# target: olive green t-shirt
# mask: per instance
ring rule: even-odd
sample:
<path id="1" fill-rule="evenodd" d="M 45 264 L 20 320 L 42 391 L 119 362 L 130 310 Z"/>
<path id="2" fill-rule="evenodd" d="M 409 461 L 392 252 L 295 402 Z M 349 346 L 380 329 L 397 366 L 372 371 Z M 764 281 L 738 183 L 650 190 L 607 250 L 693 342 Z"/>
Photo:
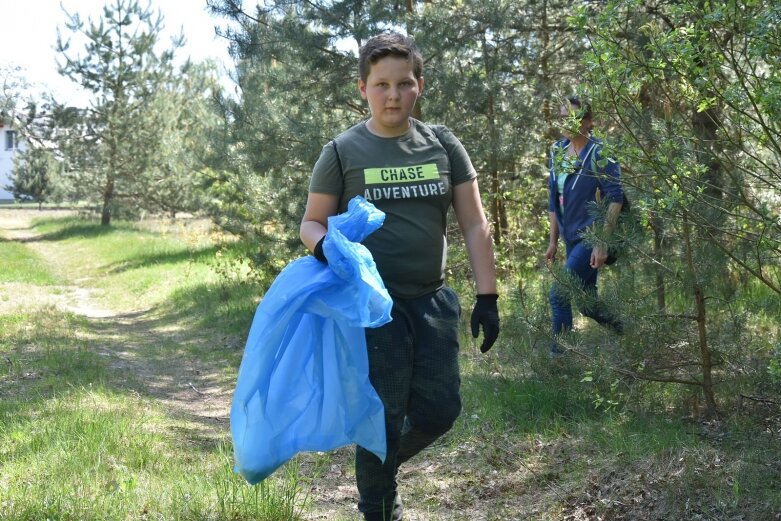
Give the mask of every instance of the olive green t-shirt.
<path id="1" fill-rule="evenodd" d="M 349 129 L 334 140 L 325 145 L 314 167 L 309 191 L 339 196 L 339 213 L 346 211 L 348 202 L 356 195 L 361 195 L 386 214 L 383 226 L 362 242 L 372 254 L 384 283 L 393 297 L 412 298 L 435 291 L 443 285 L 447 246 L 446 241 L 447 214 L 453 198 L 453 187 L 476 177 L 476 173 L 463 146 L 447 128 L 440 126 L 432 127 L 413 119 L 410 129 L 402 136 L 387 138 L 374 135 L 361 123 Z"/>

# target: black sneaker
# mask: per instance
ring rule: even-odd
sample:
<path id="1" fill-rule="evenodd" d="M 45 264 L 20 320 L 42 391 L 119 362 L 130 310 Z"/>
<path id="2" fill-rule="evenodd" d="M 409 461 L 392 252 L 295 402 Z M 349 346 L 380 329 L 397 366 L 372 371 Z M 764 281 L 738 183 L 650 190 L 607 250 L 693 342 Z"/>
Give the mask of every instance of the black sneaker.
<path id="1" fill-rule="evenodd" d="M 618 335 L 623 335 L 624 333 L 624 325 L 622 321 L 617 319 L 609 323 L 609 327 Z"/>
<path id="2" fill-rule="evenodd" d="M 566 354 L 566 350 L 561 349 L 559 345 L 555 343 L 551 345 L 549 351 L 549 358 L 552 359 L 556 359 L 561 357 L 565 355 Z"/>

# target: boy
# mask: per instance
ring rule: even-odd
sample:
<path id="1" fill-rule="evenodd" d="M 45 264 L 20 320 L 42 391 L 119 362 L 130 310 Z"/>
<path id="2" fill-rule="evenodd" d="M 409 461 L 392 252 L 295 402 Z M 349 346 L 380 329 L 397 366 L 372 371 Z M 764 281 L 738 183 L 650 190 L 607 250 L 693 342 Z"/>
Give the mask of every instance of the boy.
<path id="1" fill-rule="evenodd" d="M 563 139 L 553 144 L 549 166 L 549 244 L 545 254 L 546 262 L 551 263 L 556 259 L 559 237 L 563 238 L 566 246 L 565 270 L 581 283 L 584 290 L 596 299 L 598 271 L 606 262 L 608 255 L 607 248 L 603 245 L 591 246 L 582 240 L 583 231 L 594 225 L 596 218 L 589 206 L 596 201 L 597 191 L 609 199 L 609 204 L 604 225 L 608 235 L 613 229 L 624 202 L 619 163 L 609 158 L 603 162 L 601 141 L 592 136 L 593 119 L 590 105 L 574 96 L 564 100 L 560 108 L 559 119 L 573 125 L 577 121 L 577 127 L 572 129 L 562 128 Z M 573 323 L 571 303 L 569 298 L 556 281 L 551 287 L 550 294 L 553 339 L 550 349 L 550 357 L 556 358 L 564 353 L 558 343 L 558 336 L 572 329 Z M 618 318 L 613 316 L 597 301 L 583 307 L 582 313 L 619 333 L 623 333 L 623 324 Z"/>
<path id="2" fill-rule="evenodd" d="M 458 325 L 460 309 L 457 295 L 444 284 L 446 216 L 452 204 L 467 247 L 478 293 L 471 319 L 472 335 L 477 338 L 481 324 L 484 332 L 483 353 L 492 347 L 499 333 L 495 268 L 490 230 L 482 208 L 475 171 L 461 143 L 445 127 L 430 127 L 410 117 L 424 86 L 422 58 L 412 38 L 389 32 L 370 39 L 360 50 L 358 90 L 368 103 L 371 115 L 367 121 L 357 124 L 326 145 L 313 170 L 306 210 L 300 228 L 300 238 L 319 260 L 327 263 L 322 248 L 328 217 L 346 210 L 347 204 L 355 195 L 362 195 L 386 214 L 384 225 L 364 241 L 393 300 L 392 322 L 366 332 L 371 382 L 384 404 L 388 450 L 385 462 L 359 446 L 356 450 L 356 476 L 360 497 L 359 508 L 367 521 L 401 520 L 402 508 L 396 489 L 397 468 L 450 429 L 461 410 L 458 358 Z"/>

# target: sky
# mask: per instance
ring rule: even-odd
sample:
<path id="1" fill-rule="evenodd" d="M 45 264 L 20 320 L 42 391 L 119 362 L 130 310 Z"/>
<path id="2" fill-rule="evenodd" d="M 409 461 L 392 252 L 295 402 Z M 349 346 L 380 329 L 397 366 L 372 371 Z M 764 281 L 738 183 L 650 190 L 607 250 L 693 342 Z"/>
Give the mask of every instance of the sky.
<path id="1" fill-rule="evenodd" d="M 88 98 L 72 81 L 59 75 L 56 66 L 56 44 L 58 27 L 63 37 L 73 34 L 66 28 L 67 17 L 62 8 L 71 14 L 78 13 L 86 25 L 89 18 L 97 21 L 102 16 L 102 9 L 108 0 L 0 0 L 0 66 L 19 66 L 22 78 L 32 85 L 32 93 L 51 92 L 59 102 L 76 105 L 85 105 Z M 176 56 L 182 60 L 189 56 L 195 61 L 214 60 L 225 77 L 223 85 L 230 85 L 225 69 L 230 69 L 232 62 L 228 54 L 228 43 L 223 39 L 216 37 L 214 27 L 228 25 L 224 19 L 211 17 L 206 10 L 206 0 L 151 0 L 151 8 L 162 13 L 164 27 L 161 39 L 164 48 L 170 48 L 171 37 L 183 33 L 186 40 L 184 46 L 177 51 Z M 79 45 L 74 37 L 69 55 L 83 54 L 83 43 Z M 148 0 L 141 0 L 141 5 L 146 7 Z"/>

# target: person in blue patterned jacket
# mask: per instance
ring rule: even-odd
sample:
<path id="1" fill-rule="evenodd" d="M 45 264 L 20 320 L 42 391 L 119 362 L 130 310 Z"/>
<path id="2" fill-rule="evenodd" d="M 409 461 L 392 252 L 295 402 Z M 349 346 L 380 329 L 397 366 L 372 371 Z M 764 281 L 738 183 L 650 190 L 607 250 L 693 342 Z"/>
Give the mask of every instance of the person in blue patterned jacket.
<path id="1" fill-rule="evenodd" d="M 602 142 L 591 135 L 593 125 L 591 107 L 575 96 L 564 100 L 560 108 L 559 119 L 561 123 L 563 138 L 555 142 L 551 148 L 549 162 L 549 243 L 545 255 L 546 261 L 549 265 L 555 261 L 560 237 L 566 246 L 565 271 L 573 276 L 582 283 L 583 290 L 596 297 L 598 272 L 608 258 L 607 246 L 603 243 L 593 246 L 584 240 L 584 233 L 600 219 L 591 205 L 607 197 L 607 210 L 601 224 L 608 236 L 613 229 L 624 202 L 624 194 L 620 179 L 622 170 L 616 160 L 603 157 Z M 558 356 L 564 352 L 558 342 L 559 335 L 572 329 L 573 319 L 570 298 L 557 280 L 552 286 L 550 293 L 553 341 L 551 345 L 551 356 Z M 623 333 L 623 324 L 618 318 L 613 316 L 593 297 L 579 310 L 587 316 L 619 333 Z"/>

